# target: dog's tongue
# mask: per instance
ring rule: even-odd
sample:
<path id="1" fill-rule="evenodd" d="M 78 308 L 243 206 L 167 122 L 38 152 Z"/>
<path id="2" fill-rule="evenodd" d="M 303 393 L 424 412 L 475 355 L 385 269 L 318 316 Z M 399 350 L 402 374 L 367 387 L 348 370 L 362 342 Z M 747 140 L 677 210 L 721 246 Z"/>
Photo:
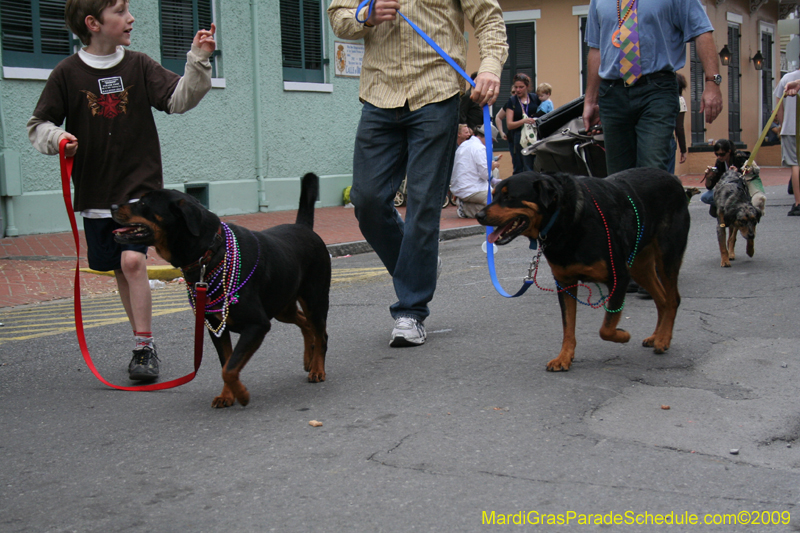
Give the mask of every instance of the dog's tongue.
<path id="1" fill-rule="evenodd" d="M 500 238 L 503 232 L 503 230 L 508 226 L 505 226 L 501 227 L 497 227 L 487 238 L 488 242 L 493 244 L 494 243 Z"/>

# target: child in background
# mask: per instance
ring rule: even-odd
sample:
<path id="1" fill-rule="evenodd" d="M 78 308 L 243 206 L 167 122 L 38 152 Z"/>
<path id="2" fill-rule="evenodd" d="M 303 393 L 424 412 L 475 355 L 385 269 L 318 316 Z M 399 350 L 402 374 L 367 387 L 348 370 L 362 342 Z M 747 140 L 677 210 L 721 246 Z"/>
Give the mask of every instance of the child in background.
<path id="1" fill-rule="evenodd" d="M 76 53 L 63 60 L 53 69 L 27 127 L 30 141 L 38 151 L 50 155 L 58 154 L 60 140 L 67 139 L 66 156 L 75 158 L 72 179 L 75 188 L 74 209 L 83 216 L 89 267 L 101 271 L 114 271 L 121 299 L 134 333 L 135 347 L 128 371 L 131 380 L 153 380 L 159 376 L 158 359 L 151 330 L 152 304 L 146 264 L 147 246 L 123 246 L 114 241 L 113 230 L 119 227 L 111 218 L 111 205 L 137 201 L 146 191 L 163 188 L 160 146 L 151 107 L 169 113 L 182 113 L 196 106 L 211 87 L 211 65 L 208 59 L 217 47 L 214 40 L 215 24 L 208 30 L 200 30 L 194 37 L 183 77 L 169 71 L 145 54 L 129 51 L 133 18 L 127 0 L 66 0 L 65 23 L 85 46 Z"/>
<path id="2" fill-rule="evenodd" d="M 541 103 L 537 109 L 536 116 L 541 116 L 554 110 L 554 104 L 550 98 L 551 96 L 552 88 L 550 84 L 546 83 L 542 83 L 537 86 L 536 93 Z"/>

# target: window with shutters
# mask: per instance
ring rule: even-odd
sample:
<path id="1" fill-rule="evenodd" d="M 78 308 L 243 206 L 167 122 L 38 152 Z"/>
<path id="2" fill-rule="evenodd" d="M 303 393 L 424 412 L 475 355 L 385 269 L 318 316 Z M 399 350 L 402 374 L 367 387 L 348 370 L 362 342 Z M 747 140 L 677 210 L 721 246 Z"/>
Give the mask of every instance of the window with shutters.
<path id="1" fill-rule="evenodd" d="M 322 23 L 321 0 L 280 0 L 280 16 L 283 77 L 284 81 L 319 83 L 324 83 L 322 33 Z"/>
<path id="2" fill-rule="evenodd" d="M 52 69 L 59 62 L 72 53 L 72 36 L 64 21 L 64 0 L 0 0 L 0 28 L 2 32 L 2 55 L 3 65 L 7 67 L 18 67 Z"/>
<path id="3" fill-rule="evenodd" d="M 740 45 L 740 33 L 738 24 L 730 24 L 728 27 L 728 47 L 731 52 L 731 58 L 728 68 L 728 137 L 731 142 L 737 143 L 741 142 L 741 101 L 740 60 L 741 56 Z"/>
<path id="4" fill-rule="evenodd" d="M 772 32 L 766 31 L 761 31 L 761 46 L 760 50 L 764 59 L 762 69 L 760 73 L 761 83 L 761 110 L 760 131 L 768 122 L 773 110 L 773 71 L 774 65 L 773 61 L 774 53 L 774 44 Z"/>
<path id="5" fill-rule="evenodd" d="M 705 144 L 705 131 L 704 114 L 700 112 L 702 99 L 702 95 L 704 88 L 704 74 L 703 67 L 698 55 L 695 41 L 690 41 L 690 92 L 691 142 L 692 146 Z"/>
<path id="6" fill-rule="evenodd" d="M 501 75 L 500 95 L 492 108 L 494 117 L 508 101 L 511 94 L 512 80 L 517 73 L 527 74 L 531 79 L 532 86 L 528 92 L 534 92 L 537 84 L 535 73 L 535 22 L 529 22 L 524 23 L 506 24 L 507 39 L 509 47 L 508 58 L 503 68 Z M 497 150 L 508 150 L 508 141 L 498 140 L 495 144 Z"/>
<path id="7" fill-rule="evenodd" d="M 190 50 L 194 36 L 201 29 L 210 29 L 213 18 L 213 9 L 212 0 L 160 0 L 161 36 L 161 62 L 164 67 L 178 74 L 183 75 L 186 62 L 186 54 Z M 212 77 L 217 77 L 217 68 L 216 59 L 219 54 L 218 49 L 211 58 L 212 68 Z"/>

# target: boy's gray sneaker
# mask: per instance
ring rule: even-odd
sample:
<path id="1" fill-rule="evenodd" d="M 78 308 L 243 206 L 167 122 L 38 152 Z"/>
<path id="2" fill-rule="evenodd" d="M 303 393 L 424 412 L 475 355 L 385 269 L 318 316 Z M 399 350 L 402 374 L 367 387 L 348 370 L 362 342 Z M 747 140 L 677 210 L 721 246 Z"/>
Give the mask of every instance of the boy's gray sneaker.
<path id="1" fill-rule="evenodd" d="M 129 365 L 129 379 L 139 381 L 155 380 L 159 375 L 159 360 L 155 351 L 155 347 L 146 346 L 133 350 L 133 356 Z"/>
<path id="2" fill-rule="evenodd" d="M 418 346 L 423 344 L 426 339 L 426 334 L 424 326 L 420 321 L 415 318 L 409 317 L 400 317 L 396 319 L 390 343 L 390 347 L 399 347 Z"/>

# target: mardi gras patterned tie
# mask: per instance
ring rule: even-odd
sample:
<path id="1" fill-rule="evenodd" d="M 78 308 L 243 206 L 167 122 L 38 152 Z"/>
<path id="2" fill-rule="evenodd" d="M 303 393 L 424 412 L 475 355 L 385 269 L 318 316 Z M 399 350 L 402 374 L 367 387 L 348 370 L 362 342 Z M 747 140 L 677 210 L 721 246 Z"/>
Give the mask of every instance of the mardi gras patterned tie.
<path id="1" fill-rule="evenodd" d="M 631 86 L 642 76 L 639 38 L 637 8 L 638 0 L 621 0 L 627 8 L 623 12 L 621 9 L 620 18 L 619 38 L 621 43 L 619 60 L 620 62 L 620 74 L 626 86 Z"/>

